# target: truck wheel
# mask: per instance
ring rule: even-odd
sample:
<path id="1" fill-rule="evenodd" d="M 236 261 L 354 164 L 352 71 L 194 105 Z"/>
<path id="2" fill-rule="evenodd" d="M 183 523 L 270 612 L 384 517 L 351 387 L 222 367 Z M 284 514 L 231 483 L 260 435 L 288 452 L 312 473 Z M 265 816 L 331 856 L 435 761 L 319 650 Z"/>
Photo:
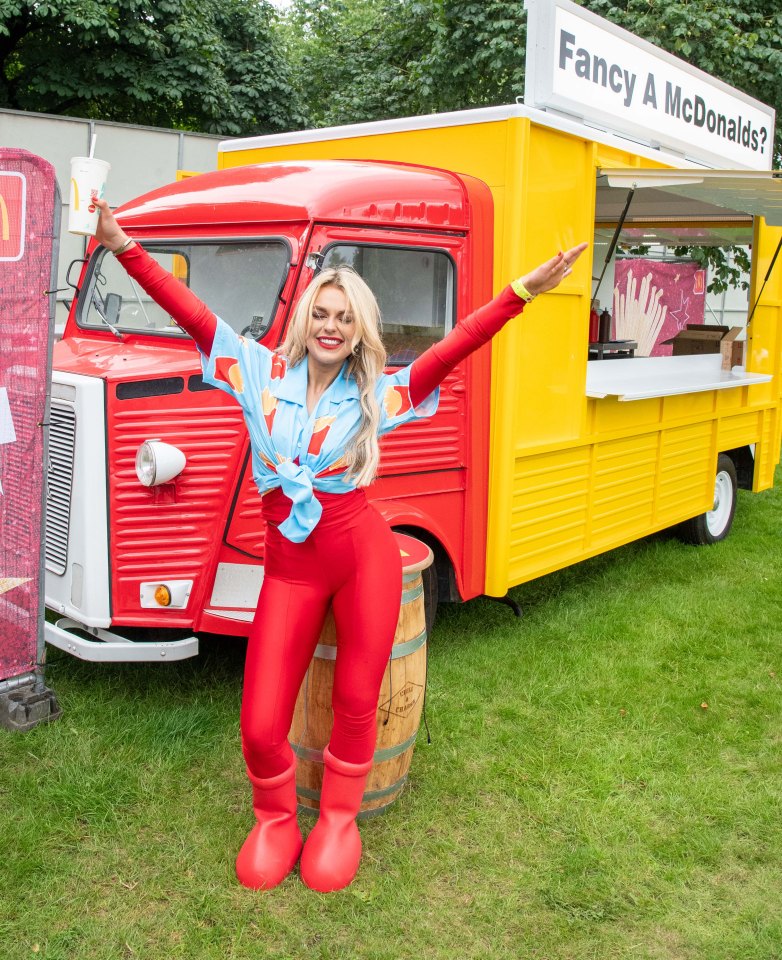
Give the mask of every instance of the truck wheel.
<path id="1" fill-rule="evenodd" d="M 683 541 L 697 545 L 711 545 L 724 539 L 730 531 L 733 521 L 736 507 L 738 486 L 736 470 L 730 456 L 719 453 L 715 480 L 714 503 L 712 510 L 695 517 L 681 524 L 677 533 Z"/>
<path id="2" fill-rule="evenodd" d="M 439 599 L 438 579 L 435 561 L 431 565 L 422 571 L 422 581 L 424 601 L 425 624 L 426 628 L 427 638 L 431 640 L 432 629 L 436 616 Z"/>

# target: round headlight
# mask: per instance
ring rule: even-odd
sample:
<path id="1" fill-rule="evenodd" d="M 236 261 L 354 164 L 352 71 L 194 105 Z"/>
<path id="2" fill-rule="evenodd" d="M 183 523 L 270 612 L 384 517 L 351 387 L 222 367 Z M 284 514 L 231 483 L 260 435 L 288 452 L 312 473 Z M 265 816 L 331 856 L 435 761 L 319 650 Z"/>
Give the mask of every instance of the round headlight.
<path id="1" fill-rule="evenodd" d="M 141 484 L 148 487 L 155 486 L 169 481 L 176 477 L 184 468 L 186 461 L 184 453 L 174 446 L 158 440 L 146 440 L 138 449 L 135 463 L 137 476 Z"/>
<path id="2" fill-rule="evenodd" d="M 155 477 L 155 466 L 154 453 L 150 442 L 145 442 L 139 448 L 136 455 L 135 467 L 138 478 L 141 483 L 146 486 L 153 486 Z"/>

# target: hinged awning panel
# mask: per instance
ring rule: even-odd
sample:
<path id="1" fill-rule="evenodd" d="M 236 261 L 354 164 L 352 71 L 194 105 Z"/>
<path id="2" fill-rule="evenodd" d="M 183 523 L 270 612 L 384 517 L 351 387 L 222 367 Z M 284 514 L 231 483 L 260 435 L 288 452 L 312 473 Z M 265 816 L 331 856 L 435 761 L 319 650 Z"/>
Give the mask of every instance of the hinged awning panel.
<path id="1" fill-rule="evenodd" d="M 782 171 L 754 171 L 679 169 L 601 169 L 598 173 L 598 187 L 643 191 L 640 197 L 637 193 L 632 204 L 637 217 L 641 206 L 644 218 L 654 219 L 654 207 L 665 208 L 665 215 L 671 216 L 671 199 L 675 196 L 691 202 L 687 205 L 677 205 L 682 216 L 734 216 L 738 215 L 763 216 L 769 226 L 782 226 Z M 657 205 L 654 200 L 655 195 L 661 199 Z"/>

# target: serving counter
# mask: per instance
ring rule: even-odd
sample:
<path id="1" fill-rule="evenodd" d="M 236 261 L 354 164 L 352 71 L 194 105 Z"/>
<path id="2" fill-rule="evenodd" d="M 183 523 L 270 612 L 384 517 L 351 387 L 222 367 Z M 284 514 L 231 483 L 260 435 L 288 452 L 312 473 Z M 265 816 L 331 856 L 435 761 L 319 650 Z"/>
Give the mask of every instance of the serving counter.
<path id="1" fill-rule="evenodd" d="M 726 389 L 769 382 L 772 375 L 746 372 L 741 366 L 728 371 L 721 369 L 721 354 L 703 354 L 674 357 L 637 357 L 624 359 L 594 360 L 587 364 L 586 395 L 593 398 L 616 397 L 620 402 L 675 395 Z"/>

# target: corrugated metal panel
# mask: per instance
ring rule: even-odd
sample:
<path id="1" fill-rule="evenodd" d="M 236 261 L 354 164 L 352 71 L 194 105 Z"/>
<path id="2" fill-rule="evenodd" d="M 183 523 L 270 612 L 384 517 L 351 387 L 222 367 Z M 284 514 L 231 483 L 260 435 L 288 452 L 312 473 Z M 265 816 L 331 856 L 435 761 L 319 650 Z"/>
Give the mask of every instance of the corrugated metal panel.
<path id="1" fill-rule="evenodd" d="M 715 426 L 713 422 L 709 421 L 666 430 L 661 436 L 660 469 L 658 485 L 657 514 L 659 525 L 664 526 L 666 522 L 678 522 L 687 511 L 687 504 L 693 504 L 691 515 L 695 515 L 699 505 L 706 509 L 714 487 L 714 463 L 710 454 Z"/>
<path id="2" fill-rule="evenodd" d="M 761 427 L 761 415 L 759 410 L 747 413 L 723 418 L 718 422 L 718 447 L 720 451 L 732 449 L 757 442 L 760 437 Z"/>
<path id="3" fill-rule="evenodd" d="M 139 581 L 168 577 L 199 580 L 220 542 L 215 532 L 222 528 L 233 488 L 238 459 L 245 442 L 245 429 L 240 409 L 206 404 L 183 407 L 179 397 L 156 397 L 154 409 L 128 409 L 133 401 L 123 401 L 120 407 L 110 411 L 109 435 L 111 440 L 111 525 L 115 619 L 138 611 Z M 156 488 L 144 488 L 135 473 L 135 453 L 142 442 L 153 437 L 175 445 L 185 453 L 187 464 L 181 476 L 173 483 Z"/>
<path id="4" fill-rule="evenodd" d="M 584 540 L 587 510 L 587 488 L 590 466 L 589 448 L 581 447 L 518 460 L 515 467 L 510 527 L 510 570 L 512 579 L 524 578 L 543 566 L 556 561 L 557 557 L 570 555 L 579 551 Z"/>
<path id="5" fill-rule="evenodd" d="M 758 491 L 770 488 L 773 484 L 776 465 L 779 461 L 779 436 L 777 427 L 779 414 L 777 409 L 763 410 L 761 435 L 756 454 L 759 459 L 758 475 L 755 480 L 754 489 Z"/>
<path id="6" fill-rule="evenodd" d="M 59 575 L 65 572 L 67 565 L 69 527 L 77 424 L 75 411 L 72 404 L 54 398 L 51 402 L 48 459 L 46 474 L 45 558 L 47 570 Z"/>
<path id="7" fill-rule="evenodd" d="M 603 442 L 595 445 L 594 464 L 592 479 L 592 498 L 590 534 L 584 546 L 588 551 L 598 546 L 613 544 L 626 538 L 631 531 L 646 531 L 653 518 L 655 485 L 654 479 L 658 452 L 658 435 L 654 433 Z"/>
<path id="8" fill-rule="evenodd" d="M 57 311 L 56 324 L 64 325 L 72 293 L 65 283 L 65 275 L 71 260 L 84 256 L 84 239 L 67 231 L 70 172 L 70 158 L 88 154 L 93 133 L 97 136 L 97 155 L 111 163 L 107 198 L 113 207 L 175 178 L 179 167 L 202 172 L 216 169 L 219 137 L 191 132 L 10 110 L 0 110 L 0 117 L 5 143 L 25 148 L 45 158 L 55 166 L 64 210 L 61 219 L 58 277 Z M 144 162 L 138 163 L 139 156 L 143 156 Z"/>

